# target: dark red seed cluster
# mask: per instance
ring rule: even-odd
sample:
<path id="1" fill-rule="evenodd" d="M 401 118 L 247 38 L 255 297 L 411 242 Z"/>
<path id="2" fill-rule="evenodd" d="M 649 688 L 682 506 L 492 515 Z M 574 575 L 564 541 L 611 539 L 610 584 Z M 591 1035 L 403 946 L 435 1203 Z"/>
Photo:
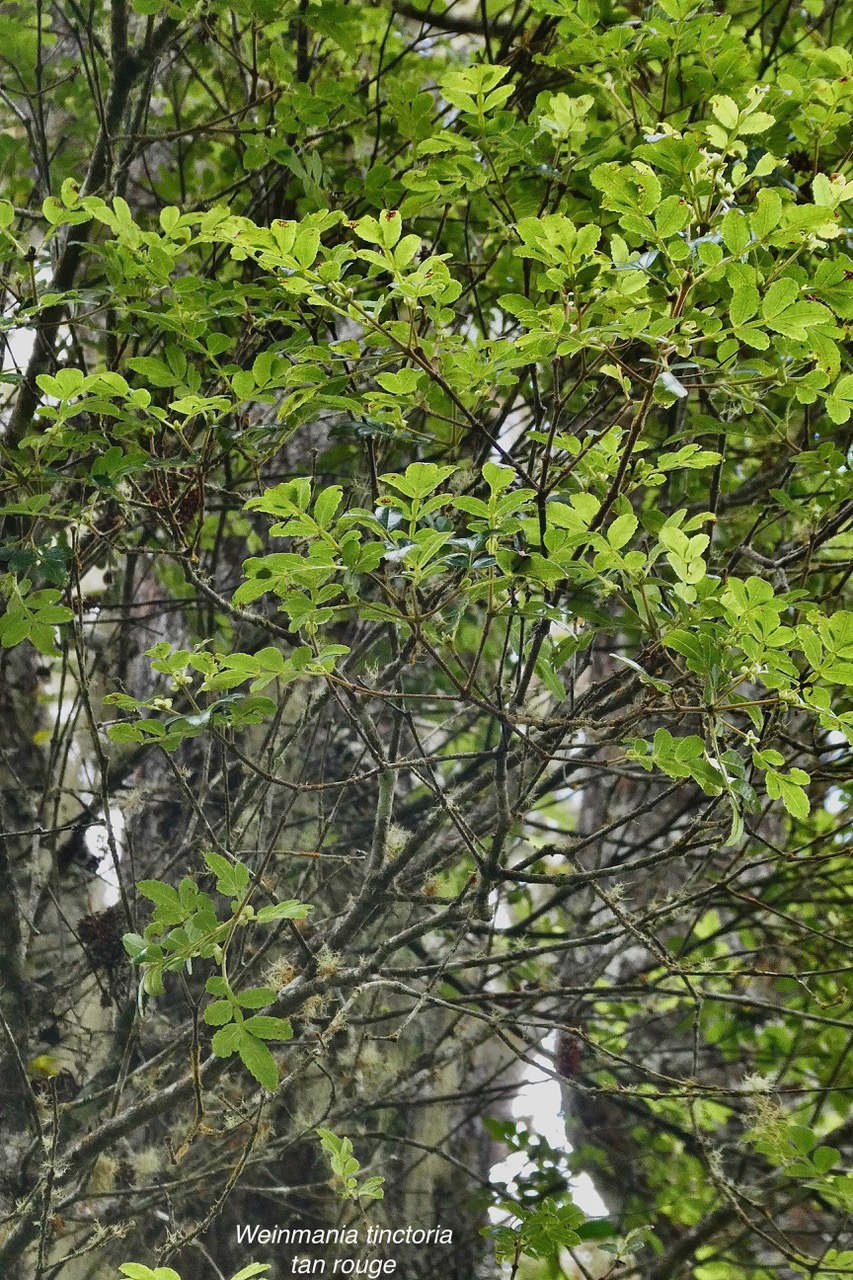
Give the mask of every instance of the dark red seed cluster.
<path id="1" fill-rule="evenodd" d="M 576 1077 L 580 1066 L 582 1049 L 581 1040 L 565 1031 L 559 1031 L 557 1041 L 555 1059 L 555 1066 L 557 1073 L 568 1079 L 572 1079 Z"/>
<path id="2" fill-rule="evenodd" d="M 118 904 L 100 912 L 86 915 L 78 922 L 77 933 L 93 969 L 98 970 L 111 970 L 122 964 L 126 957 L 122 941 L 122 936 L 124 925 L 124 915 L 122 909 Z"/>

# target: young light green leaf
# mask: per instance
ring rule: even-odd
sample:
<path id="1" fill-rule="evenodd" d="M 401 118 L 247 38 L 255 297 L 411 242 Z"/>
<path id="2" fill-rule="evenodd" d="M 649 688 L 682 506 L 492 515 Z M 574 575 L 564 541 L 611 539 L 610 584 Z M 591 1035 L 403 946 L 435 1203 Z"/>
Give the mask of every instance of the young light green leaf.
<path id="1" fill-rule="evenodd" d="M 283 919 L 290 919 L 295 920 L 304 919 L 312 909 L 310 905 L 301 903 L 296 900 L 290 900 L 275 904 L 270 904 L 259 909 L 256 913 L 255 919 L 261 924 Z"/>

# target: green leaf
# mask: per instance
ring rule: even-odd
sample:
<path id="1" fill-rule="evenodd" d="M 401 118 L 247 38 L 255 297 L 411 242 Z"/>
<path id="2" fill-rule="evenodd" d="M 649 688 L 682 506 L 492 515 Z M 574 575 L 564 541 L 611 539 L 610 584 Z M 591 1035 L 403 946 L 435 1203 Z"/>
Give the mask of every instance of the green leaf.
<path id="1" fill-rule="evenodd" d="M 734 100 L 726 95 L 718 95 L 711 98 L 712 111 L 715 118 L 729 131 L 733 131 L 737 128 L 739 117 L 739 110 Z"/>
<path id="2" fill-rule="evenodd" d="M 797 296 L 799 291 L 797 283 L 788 277 L 774 282 L 766 292 L 762 305 L 762 314 L 765 320 L 773 320 L 788 308 Z"/>
<path id="3" fill-rule="evenodd" d="M 744 324 L 758 313 L 760 305 L 760 297 L 757 289 L 751 285 L 738 287 L 734 292 L 730 306 L 730 315 L 733 325 L 737 328 Z"/>
<path id="4" fill-rule="evenodd" d="M 151 1269 L 140 1264 L 127 1263 L 120 1266 L 119 1270 L 127 1280 L 181 1280 L 180 1276 L 173 1269 L 166 1267 Z"/>
<path id="5" fill-rule="evenodd" d="M 656 210 L 654 219 L 656 232 L 661 239 L 669 239 L 687 226 L 691 219 L 691 210 L 689 205 L 683 197 L 672 195 L 663 200 Z"/>
<path id="6" fill-rule="evenodd" d="M 293 1032 L 290 1022 L 285 1019 L 266 1015 L 257 1015 L 246 1019 L 243 1025 L 244 1029 L 253 1035 L 263 1040 L 286 1041 L 292 1039 Z"/>
<path id="7" fill-rule="evenodd" d="M 254 375 L 249 371 L 239 371 L 232 376 L 231 383 L 234 393 L 239 400 L 248 400 L 252 395 L 256 386 Z"/>
<path id="8" fill-rule="evenodd" d="M 320 243 L 320 237 L 317 229 L 311 226 L 300 228 L 295 239 L 292 251 L 294 257 L 301 267 L 308 268 L 312 266 L 317 256 Z"/>
<path id="9" fill-rule="evenodd" d="M 752 231 L 757 239 L 762 240 L 778 225 L 781 217 L 782 203 L 781 198 L 775 190 L 764 187 L 758 193 L 756 210 L 750 217 L 750 223 Z"/>
<path id="10" fill-rule="evenodd" d="M 133 370 L 141 375 L 143 381 L 155 387 L 167 388 L 176 386 L 180 380 L 166 363 L 155 357 L 135 357 L 127 360 L 127 365 Z"/>
<path id="11" fill-rule="evenodd" d="M 457 468 L 452 465 L 443 465 L 417 462 L 409 465 L 404 475 L 389 472 L 379 477 L 382 482 L 395 488 L 400 492 L 415 499 L 422 499 L 433 493 Z"/>
<path id="12" fill-rule="evenodd" d="M 818 1146 L 811 1154 L 811 1160 L 819 1175 L 825 1175 L 834 1167 L 838 1164 L 841 1159 L 841 1154 L 837 1149 L 826 1146 Z"/>
<path id="13" fill-rule="evenodd" d="M 358 1186 L 358 1199 L 380 1200 L 384 1198 L 384 1177 L 375 1175 L 363 1179 Z"/>
<path id="14" fill-rule="evenodd" d="M 663 643 L 675 652 L 688 659 L 691 669 L 701 674 L 707 668 L 707 658 L 701 642 L 698 636 L 683 630 L 674 630 L 664 636 Z"/>
<path id="15" fill-rule="evenodd" d="M 216 885 L 217 891 L 225 896 L 233 898 L 242 898 L 247 890 L 251 877 L 251 872 L 246 865 L 238 861 L 232 863 L 225 857 L 212 851 L 204 852 L 204 861 L 217 878 Z"/>
<path id="16" fill-rule="evenodd" d="M 181 907 L 178 891 L 175 888 L 162 882 L 154 880 L 141 880 L 136 883 L 137 891 L 158 905 L 173 906 Z"/>
<path id="17" fill-rule="evenodd" d="M 620 549 L 632 539 L 638 526 L 638 521 L 635 515 L 629 513 L 617 517 L 609 527 L 607 531 L 607 540 L 614 549 Z"/>
<path id="18" fill-rule="evenodd" d="M 234 1008 L 230 1001 L 226 1000 L 218 1000 L 210 1004 L 205 1008 L 204 1015 L 204 1020 L 206 1024 L 214 1026 L 223 1026 L 232 1020 L 234 1013 Z"/>
<path id="19" fill-rule="evenodd" d="M 804 820 L 810 812 L 810 801 L 803 787 L 810 782 L 809 775 L 798 769 L 792 769 L 786 776 L 774 769 L 769 769 L 766 774 L 767 795 L 772 799 L 781 799 L 786 810 L 797 819 Z"/>
<path id="20" fill-rule="evenodd" d="M 278 1069 L 272 1054 L 267 1045 L 243 1029 L 240 1033 L 237 1045 L 237 1050 L 244 1065 L 257 1082 L 270 1092 L 277 1092 L 279 1082 Z"/>
<path id="21" fill-rule="evenodd" d="M 731 210 L 723 217 L 722 228 L 722 234 L 724 243 L 729 252 L 734 256 L 739 257 L 748 249 L 751 240 L 749 223 L 746 217 L 739 210 Z"/>
<path id="22" fill-rule="evenodd" d="M 324 489 L 315 500 L 314 509 L 314 517 L 321 528 L 325 530 L 329 528 L 330 524 L 342 501 L 343 493 L 341 486 L 335 485 Z"/>
<path id="23" fill-rule="evenodd" d="M 276 993 L 271 987 L 257 987 L 248 989 L 236 995 L 237 1002 L 240 1007 L 253 1009 L 266 1007 L 273 1003 L 276 998 Z"/>
<path id="24" fill-rule="evenodd" d="M 840 378 L 833 389 L 831 395 L 827 397 L 826 402 L 827 412 L 834 422 L 842 424 L 848 421 L 853 411 L 853 374 L 847 374 Z"/>
<path id="25" fill-rule="evenodd" d="M 422 379 L 422 375 L 419 371 L 412 369 L 403 369 L 395 373 L 378 373 L 376 380 L 378 384 L 386 390 L 398 396 L 409 396 L 416 390 Z"/>
<path id="26" fill-rule="evenodd" d="M 278 920 L 285 919 L 297 920 L 306 918 L 312 909 L 311 905 L 303 904 L 296 900 L 288 900 L 283 902 L 262 907 L 256 913 L 255 919 L 260 923 L 267 923 Z"/>
<path id="27" fill-rule="evenodd" d="M 212 1037 L 211 1046 L 213 1053 L 219 1057 L 229 1057 L 237 1051 L 240 1043 L 241 1030 L 239 1025 L 233 1022 L 220 1028 Z"/>

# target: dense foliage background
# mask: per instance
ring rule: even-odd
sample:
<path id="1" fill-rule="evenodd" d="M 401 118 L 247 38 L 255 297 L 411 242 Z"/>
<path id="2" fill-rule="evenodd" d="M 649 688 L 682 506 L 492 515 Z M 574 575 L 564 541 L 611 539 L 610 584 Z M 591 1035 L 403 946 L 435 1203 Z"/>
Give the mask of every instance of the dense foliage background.
<path id="1" fill-rule="evenodd" d="M 850 790 L 853 674 L 851 423 L 853 11 L 836 0 L 618 3 L 607 0 L 494 0 L 429 7 L 316 0 L 19 1 L 0 8 L 0 265 L 3 294 L 0 799 L 0 1055 L 4 1088 L 0 1247 L 4 1275 L 70 1280 L 171 1266 L 184 1278 L 291 1272 L 281 1250 L 237 1244 L 236 1225 L 450 1227 L 454 1246 L 396 1248 L 405 1278 L 621 1276 L 635 1280 L 825 1280 L 853 1272 Z M 568 1139 L 558 1150 L 513 1116 L 511 1102 L 533 1060 L 561 1081 Z M 573 1206 L 579 1175 L 591 1177 L 606 1217 Z M 497 1163 L 508 1150 L 523 1154 L 508 1185 Z"/>

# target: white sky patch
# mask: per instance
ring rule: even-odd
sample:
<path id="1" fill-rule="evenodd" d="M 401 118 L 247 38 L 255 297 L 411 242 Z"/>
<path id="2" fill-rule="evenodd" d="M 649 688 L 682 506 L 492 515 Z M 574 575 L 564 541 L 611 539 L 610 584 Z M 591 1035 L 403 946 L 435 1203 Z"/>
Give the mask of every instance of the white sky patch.
<path id="1" fill-rule="evenodd" d="M 120 898 L 118 875 L 109 846 L 107 825 L 103 824 L 90 827 L 86 834 L 87 847 L 92 854 L 99 859 L 96 875 L 96 892 L 99 900 L 96 905 L 96 910 L 103 910 L 117 903 Z M 125 824 L 121 810 L 113 806 L 110 810 L 110 822 L 115 840 L 118 857 L 121 857 Z"/>
<path id="2" fill-rule="evenodd" d="M 561 1111 L 562 1100 L 560 1086 L 553 1076 L 532 1063 L 525 1068 L 524 1081 L 513 1102 L 512 1111 L 514 1118 L 529 1120 L 532 1128 L 556 1149 L 568 1147 Z M 552 1032 L 545 1043 L 545 1049 L 552 1050 L 555 1037 Z"/>
<path id="3" fill-rule="evenodd" d="M 28 362 L 35 340 L 35 330 L 28 328 L 18 328 L 7 333 L 3 351 L 2 372 L 22 371 Z"/>
<path id="4" fill-rule="evenodd" d="M 560 1085 L 554 1078 L 548 1060 L 543 1056 L 538 1056 L 525 1067 L 523 1081 L 512 1103 L 511 1111 L 514 1119 L 526 1123 L 532 1133 L 542 1136 L 554 1150 L 570 1153 L 572 1149 L 567 1139 L 562 1112 L 562 1099 Z M 572 1179 L 571 1190 L 573 1202 L 589 1217 L 606 1216 L 606 1208 L 591 1179 L 586 1173 Z M 523 1176 L 531 1167 L 524 1152 L 514 1152 L 491 1168 L 491 1177 L 496 1181 L 511 1184 Z M 556 1036 L 553 1032 L 544 1043 L 545 1051 L 553 1051 Z M 493 1215 L 496 1220 L 504 1216 L 497 1209 Z"/>
<path id="5" fill-rule="evenodd" d="M 847 800 L 842 791 L 838 788 L 833 786 L 828 789 L 824 798 L 823 804 L 827 811 L 833 815 L 837 815 L 843 812 L 847 807 Z"/>
<path id="6" fill-rule="evenodd" d="M 11 329 L 5 333 L 5 343 L 0 343 L 0 351 L 2 351 L 2 372 L 23 372 L 27 366 L 34 345 L 36 333 L 34 329 L 22 326 Z M 40 292 L 49 287 L 52 276 L 52 269 L 46 262 L 35 269 L 36 284 Z"/>

